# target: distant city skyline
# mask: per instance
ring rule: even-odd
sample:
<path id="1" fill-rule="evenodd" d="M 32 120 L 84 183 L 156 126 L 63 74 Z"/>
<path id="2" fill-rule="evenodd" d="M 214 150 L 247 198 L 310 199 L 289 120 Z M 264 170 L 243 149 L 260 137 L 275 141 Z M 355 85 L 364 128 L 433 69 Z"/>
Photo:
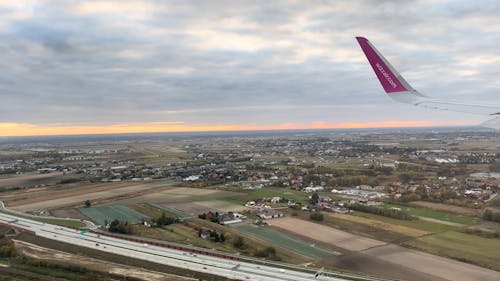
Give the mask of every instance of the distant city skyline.
<path id="1" fill-rule="evenodd" d="M 493 1 L 415 1 L 410 4 L 394 1 L 368 1 L 247 1 L 0 1 L 0 98 L 0 136 L 9 136 L 243 130 L 408 127 L 476 125 L 485 120 L 482 116 L 427 110 L 395 103 L 386 97 L 354 37 L 367 36 L 416 89 L 434 97 L 475 103 L 500 104 L 500 51 L 497 46 L 500 41 L 500 2 Z"/>

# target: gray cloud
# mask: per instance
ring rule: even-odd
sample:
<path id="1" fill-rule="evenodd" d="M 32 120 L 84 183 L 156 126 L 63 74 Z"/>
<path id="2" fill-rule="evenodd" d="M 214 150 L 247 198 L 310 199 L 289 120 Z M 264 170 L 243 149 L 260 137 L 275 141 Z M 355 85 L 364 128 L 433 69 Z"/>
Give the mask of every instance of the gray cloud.
<path id="1" fill-rule="evenodd" d="M 330 123 L 411 120 L 479 122 L 478 117 L 421 110 L 394 104 L 385 96 L 354 39 L 358 35 L 365 35 L 375 44 L 417 89 L 434 97 L 498 104 L 500 52 L 497 47 L 500 37 L 500 6 L 497 1 L 419 1 L 406 5 L 398 1 L 266 1 L 258 2 L 222 1 L 72 2 L 39 1 L 34 4 L 0 4 L 0 14 L 3 19 L 0 25 L 0 122 L 100 124 L 123 122 L 179 121 L 190 123 L 256 124 L 307 123 L 322 121 Z"/>

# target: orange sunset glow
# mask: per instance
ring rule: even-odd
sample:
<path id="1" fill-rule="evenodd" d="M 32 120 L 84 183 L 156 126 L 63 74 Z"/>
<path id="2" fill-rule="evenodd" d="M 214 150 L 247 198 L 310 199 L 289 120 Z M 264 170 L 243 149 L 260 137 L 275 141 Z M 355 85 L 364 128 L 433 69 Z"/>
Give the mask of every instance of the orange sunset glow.
<path id="1" fill-rule="evenodd" d="M 439 123 L 427 121 L 398 121 L 355 123 L 330 123 L 320 121 L 309 124 L 301 124 L 289 123 L 273 125 L 231 124 L 216 124 L 212 125 L 204 124 L 186 124 L 182 122 L 157 122 L 141 123 L 119 124 L 95 125 L 72 125 L 56 124 L 42 125 L 23 123 L 0 123 L 0 136 L 32 136 L 55 135 L 73 135 L 96 134 L 146 133 L 175 132 L 244 131 L 269 130 L 286 130 L 309 129 L 340 129 L 363 128 L 386 128 L 409 127 L 442 126 L 446 126 L 467 125 L 468 124 L 450 123 Z"/>

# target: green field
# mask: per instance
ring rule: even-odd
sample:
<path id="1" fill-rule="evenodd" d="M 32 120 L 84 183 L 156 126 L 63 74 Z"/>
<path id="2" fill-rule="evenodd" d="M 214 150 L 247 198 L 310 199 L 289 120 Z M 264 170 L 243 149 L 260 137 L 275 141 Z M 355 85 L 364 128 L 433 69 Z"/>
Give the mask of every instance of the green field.
<path id="1" fill-rule="evenodd" d="M 462 224 L 467 225 L 471 225 L 476 224 L 480 219 L 468 216 L 457 215 L 450 213 L 432 210 L 424 208 L 405 206 L 403 205 L 385 204 L 380 207 L 385 208 L 399 208 L 403 211 L 407 212 L 411 215 L 416 216 L 426 217 L 450 222 Z"/>
<path id="2" fill-rule="evenodd" d="M 382 216 L 363 212 L 355 211 L 351 215 L 377 220 L 396 225 L 401 225 L 431 232 L 435 233 L 440 232 L 450 231 L 459 229 L 459 227 L 453 226 L 437 223 L 421 220 L 401 220 Z"/>
<path id="3" fill-rule="evenodd" d="M 180 218 L 191 218 L 192 216 L 180 210 L 166 206 L 166 205 L 154 203 L 147 203 L 150 205 L 154 207 L 164 211 L 168 214 L 171 214 Z"/>
<path id="4" fill-rule="evenodd" d="M 51 218 L 39 217 L 26 215 L 16 214 L 16 216 L 18 216 L 29 219 L 45 223 L 57 225 L 74 228 L 81 228 L 86 227 L 86 224 L 77 220 L 71 220 L 60 218 L 55 218 L 57 217 Z M 9 214 L 8 212 L 5 213 Z"/>
<path id="5" fill-rule="evenodd" d="M 439 255 L 445 256 L 472 263 L 482 266 L 491 268 L 496 270 L 500 270 L 500 239 L 489 238 L 485 238 L 453 231 L 446 232 L 422 237 L 405 243 L 408 246 Z"/>
<path id="6" fill-rule="evenodd" d="M 270 243 L 277 245 L 290 251 L 298 253 L 303 255 L 309 257 L 316 259 L 320 259 L 339 254 L 335 251 L 313 246 L 308 242 L 301 239 L 300 238 L 283 233 L 276 230 L 265 227 L 259 227 L 251 225 L 245 224 L 244 224 L 233 227 L 237 230 L 255 237 Z"/>
<path id="7" fill-rule="evenodd" d="M 79 211 L 84 215 L 88 217 L 93 221 L 97 223 L 102 225 L 113 220 L 117 219 L 121 221 L 127 221 L 130 223 L 140 223 L 144 219 L 150 220 L 149 217 L 123 205 L 114 205 L 110 206 L 103 206 L 84 208 L 80 208 Z"/>
<path id="8" fill-rule="evenodd" d="M 305 203 L 308 199 L 309 194 L 299 191 L 293 190 L 289 188 L 269 187 L 247 191 L 240 196 L 240 195 L 235 196 L 220 200 L 224 200 L 239 204 L 244 204 L 249 201 L 258 199 L 262 199 L 264 197 L 283 197 L 287 199 L 292 199 L 300 203 Z"/>
<path id="9" fill-rule="evenodd" d="M 82 222 L 74 220 L 56 219 L 41 218 L 39 219 L 35 219 L 38 221 L 50 224 L 53 224 L 67 227 L 74 228 L 80 228 L 87 227 L 85 226 L 87 225 Z"/>

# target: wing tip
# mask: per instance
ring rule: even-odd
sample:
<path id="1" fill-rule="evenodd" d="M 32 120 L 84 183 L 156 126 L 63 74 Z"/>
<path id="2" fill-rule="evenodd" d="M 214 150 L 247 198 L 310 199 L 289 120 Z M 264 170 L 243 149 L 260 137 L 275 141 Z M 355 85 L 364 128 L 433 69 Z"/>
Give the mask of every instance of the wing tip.
<path id="1" fill-rule="evenodd" d="M 355 39 L 359 42 L 364 41 L 365 42 L 369 40 L 364 37 L 360 36 L 356 36 Z"/>

